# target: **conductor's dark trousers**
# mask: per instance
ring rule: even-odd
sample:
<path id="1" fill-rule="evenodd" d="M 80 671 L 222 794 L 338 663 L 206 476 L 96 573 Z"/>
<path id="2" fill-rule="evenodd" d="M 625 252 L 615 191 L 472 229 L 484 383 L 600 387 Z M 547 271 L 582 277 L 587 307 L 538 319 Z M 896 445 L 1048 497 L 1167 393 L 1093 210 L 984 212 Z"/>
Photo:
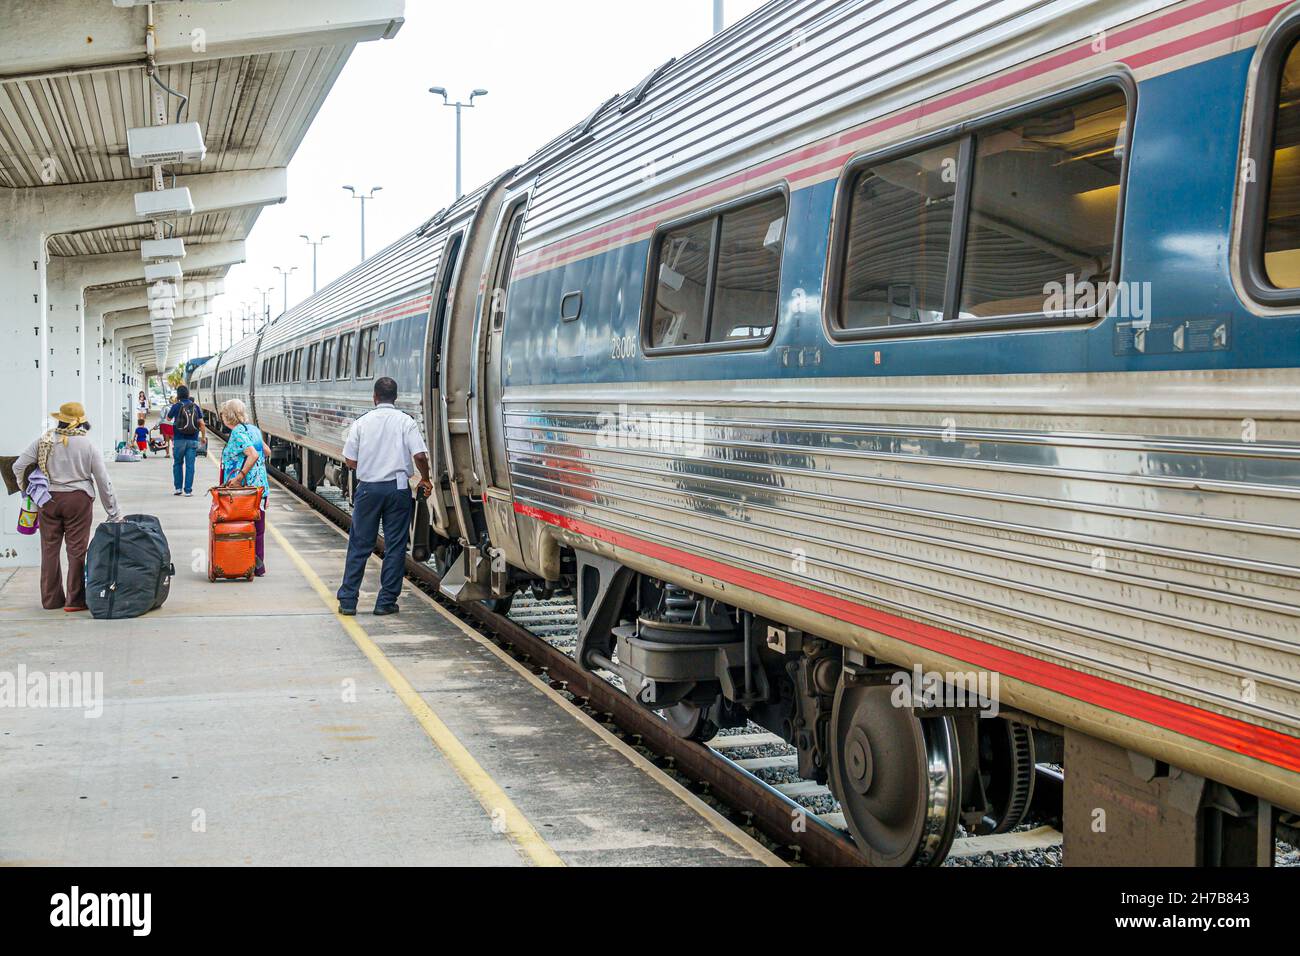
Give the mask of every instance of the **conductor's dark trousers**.
<path id="1" fill-rule="evenodd" d="M 412 513 L 413 501 L 408 484 L 403 482 L 400 487 L 393 482 L 373 483 L 361 482 L 354 492 L 352 517 L 344 578 L 337 595 L 340 606 L 350 609 L 356 608 L 367 560 L 375 548 L 381 524 L 386 546 L 381 575 L 381 587 L 375 607 L 388 607 L 396 604 L 401 592 Z"/>

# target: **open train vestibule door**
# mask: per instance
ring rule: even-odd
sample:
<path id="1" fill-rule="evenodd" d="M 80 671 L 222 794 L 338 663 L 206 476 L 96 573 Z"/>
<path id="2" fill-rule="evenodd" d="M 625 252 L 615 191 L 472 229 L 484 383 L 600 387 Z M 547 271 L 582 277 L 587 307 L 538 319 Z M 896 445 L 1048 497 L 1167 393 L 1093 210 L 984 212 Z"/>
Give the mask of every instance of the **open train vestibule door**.
<path id="1" fill-rule="evenodd" d="M 430 465 L 435 487 L 429 502 L 433 530 L 442 538 L 455 538 L 460 536 L 459 526 L 453 520 L 455 504 L 444 490 L 442 479 L 449 471 L 449 460 L 443 433 L 446 427 L 442 396 L 442 381 L 445 364 L 445 332 L 457 280 L 460 272 L 461 254 L 466 232 L 462 229 L 451 232 L 446 239 L 432 288 L 432 297 L 429 321 L 428 346 L 429 351 L 426 380 L 429 384 L 425 417 L 429 425 L 429 447 Z"/>
<path id="2" fill-rule="evenodd" d="M 495 323 L 490 312 L 494 304 L 504 307 L 505 294 L 493 296 L 503 269 L 508 278 L 519 232 L 510 228 L 527 194 L 509 189 L 512 169 L 485 190 L 461 246 L 458 277 L 454 279 L 442 333 L 441 360 L 436 384 L 441 404 L 441 437 L 445 452 L 450 549 L 456 558 L 443 570 L 441 590 L 457 601 L 488 599 L 501 596 L 507 580 L 506 561 L 513 561 L 518 552 L 508 482 L 503 488 L 496 483 L 495 459 L 491 457 L 489 431 L 495 440 L 501 440 L 500 422 L 491 420 L 500 413 L 500 366 L 490 371 L 495 355 L 499 360 L 504 314 Z M 489 388 L 494 397 L 484 401 Z"/>
<path id="3" fill-rule="evenodd" d="M 477 353 L 480 359 L 473 403 L 476 469 L 483 483 L 482 506 L 490 548 L 492 588 L 494 594 L 506 593 L 507 565 L 521 566 L 522 558 L 516 525 L 511 488 L 507 426 L 504 405 L 504 384 L 508 374 L 504 349 L 513 269 L 527 210 L 529 193 L 524 189 L 507 196 L 498 219 L 492 244 L 493 254 L 484 271 L 478 316 Z"/>

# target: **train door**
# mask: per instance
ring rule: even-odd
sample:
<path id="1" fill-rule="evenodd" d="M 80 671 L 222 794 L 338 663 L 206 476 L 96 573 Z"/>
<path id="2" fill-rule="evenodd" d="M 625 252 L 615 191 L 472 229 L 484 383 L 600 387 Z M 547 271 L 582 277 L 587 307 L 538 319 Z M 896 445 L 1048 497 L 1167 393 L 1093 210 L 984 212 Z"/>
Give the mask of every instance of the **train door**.
<path id="1" fill-rule="evenodd" d="M 444 337 L 451 300 L 459 270 L 464 231 L 459 231 L 450 235 L 446 240 L 434 288 L 429 341 L 432 352 L 430 359 L 430 391 L 426 419 L 429 424 L 429 441 L 431 472 L 435 477 L 435 484 L 447 468 L 445 449 L 441 433 L 446 426 L 442 398 L 443 368 L 446 354 Z M 453 536 L 448 511 L 449 503 L 437 487 L 430 500 L 434 511 L 433 526 L 441 537 L 459 537 L 459 528 Z"/>
<path id="2" fill-rule="evenodd" d="M 503 403 L 503 342 L 508 313 L 511 275 L 527 208 L 528 194 L 523 192 L 508 197 L 498 219 L 491 246 L 492 254 L 483 272 L 483 282 L 477 317 L 477 355 L 473 439 L 476 472 L 482 479 L 484 517 L 492 549 L 493 589 L 504 586 L 505 564 L 523 566 L 513 507 Z"/>
<path id="3" fill-rule="evenodd" d="M 484 358 L 485 387 L 484 392 L 484 411 L 486 471 L 490 487 L 509 492 L 510 486 L 508 455 L 502 401 L 502 347 L 511 272 L 526 211 L 526 201 L 521 201 L 511 208 L 504 240 L 498 255 L 493 283 L 490 288 L 489 319 Z"/>

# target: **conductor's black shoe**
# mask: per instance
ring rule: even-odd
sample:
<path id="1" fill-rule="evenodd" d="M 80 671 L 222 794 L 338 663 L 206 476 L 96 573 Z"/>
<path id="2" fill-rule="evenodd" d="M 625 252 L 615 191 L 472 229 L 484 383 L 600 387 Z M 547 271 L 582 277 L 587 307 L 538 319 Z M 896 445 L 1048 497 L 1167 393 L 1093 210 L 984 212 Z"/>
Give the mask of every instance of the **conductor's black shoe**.
<path id="1" fill-rule="evenodd" d="M 397 604 L 380 607 L 376 607 L 372 613 L 376 616 L 385 616 L 399 613 L 400 608 Z"/>
<path id="2" fill-rule="evenodd" d="M 340 604 L 338 608 L 338 614 L 345 616 L 356 616 L 356 607 L 346 607 Z"/>

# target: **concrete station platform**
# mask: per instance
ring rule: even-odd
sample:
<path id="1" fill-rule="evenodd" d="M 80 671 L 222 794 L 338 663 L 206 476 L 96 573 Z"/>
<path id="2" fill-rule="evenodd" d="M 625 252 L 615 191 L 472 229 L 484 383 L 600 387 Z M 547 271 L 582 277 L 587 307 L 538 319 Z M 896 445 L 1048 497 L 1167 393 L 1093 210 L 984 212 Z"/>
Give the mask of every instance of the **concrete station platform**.
<path id="1" fill-rule="evenodd" d="M 170 460 L 152 456 L 145 462 L 109 465 L 124 512 L 157 514 L 169 539 L 177 572 L 165 607 L 138 620 L 110 621 L 40 609 L 36 568 L 0 571 L 0 679 L 77 672 L 102 675 L 102 715 L 90 718 L 83 709 L 0 705 L 0 865 L 757 865 L 780 861 L 419 591 L 407 587 L 397 616 L 371 617 L 379 562 L 372 560 L 357 619 L 339 618 L 332 597 L 342 572 L 345 538 L 283 489 L 272 490 L 265 577 L 250 583 L 209 583 L 206 578 L 207 509 L 216 466 L 200 461 L 193 499 L 171 497 Z"/>

